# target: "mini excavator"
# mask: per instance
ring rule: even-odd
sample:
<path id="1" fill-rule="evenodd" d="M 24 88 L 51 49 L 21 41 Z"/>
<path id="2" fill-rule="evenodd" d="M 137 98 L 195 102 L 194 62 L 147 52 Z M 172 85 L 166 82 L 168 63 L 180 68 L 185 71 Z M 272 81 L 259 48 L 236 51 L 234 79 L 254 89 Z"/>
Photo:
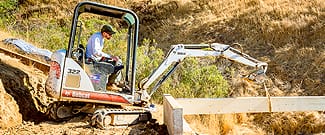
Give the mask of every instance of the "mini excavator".
<path id="1" fill-rule="evenodd" d="M 157 89 L 175 70 L 178 65 L 187 57 L 197 57 L 212 56 L 221 57 L 253 67 L 257 70 L 247 78 L 253 80 L 259 76 L 265 75 L 267 68 L 267 63 L 255 59 L 228 45 L 216 43 L 208 44 L 182 44 L 172 45 L 164 60 L 156 70 L 148 77 L 140 82 L 137 89 L 135 84 L 136 80 L 136 57 L 138 41 L 139 21 L 138 17 L 133 11 L 122 8 L 88 1 L 84 1 L 77 4 L 75 8 L 70 34 L 68 47 L 54 52 L 51 57 L 50 69 L 48 78 L 46 82 L 46 92 L 48 96 L 57 99 L 48 106 L 47 115 L 54 120 L 65 120 L 81 113 L 88 114 L 92 116 L 90 124 L 93 126 L 105 129 L 111 125 L 125 125 L 136 124 L 140 122 L 150 121 L 152 118 L 151 113 L 153 106 L 149 101 L 152 95 Z M 104 66 L 100 66 L 101 63 L 95 63 L 87 64 L 85 61 L 85 50 L 83 46 L 79 44 L 81 29 L 81 24 L 78 20 L 81 13 L 89 13 L 114 18 L 123 21 L 128 25 L 127 40 L 126 44 L 127 48 L 125 70 L 124 76 L 121 78 L 124 86 L 121 91 L 112 91 L 106 90 L 106 86 L 107 74 L 113 73 L 114 67 L 111 63 Z M 157 80 L 161 76 L 162 76 L 148 95 L 147 90 L 151 84 Z"/>

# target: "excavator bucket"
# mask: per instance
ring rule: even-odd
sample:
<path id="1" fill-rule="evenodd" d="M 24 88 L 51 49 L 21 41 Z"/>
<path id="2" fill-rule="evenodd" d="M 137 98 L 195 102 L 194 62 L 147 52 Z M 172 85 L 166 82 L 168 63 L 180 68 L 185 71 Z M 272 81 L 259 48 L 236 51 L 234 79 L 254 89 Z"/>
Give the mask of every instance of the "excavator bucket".
<path id="1" fill-rule="evenodd" d="M 263 83 L 266 79 L 266 75 L 264 70 L 262 69 L 258 69 L 260 70 L 256 70 L 252 72 L 248 75 L 245 76 L 244 79 L 245 80 L 249 82 L 259 83 L 257 84 Z"/>

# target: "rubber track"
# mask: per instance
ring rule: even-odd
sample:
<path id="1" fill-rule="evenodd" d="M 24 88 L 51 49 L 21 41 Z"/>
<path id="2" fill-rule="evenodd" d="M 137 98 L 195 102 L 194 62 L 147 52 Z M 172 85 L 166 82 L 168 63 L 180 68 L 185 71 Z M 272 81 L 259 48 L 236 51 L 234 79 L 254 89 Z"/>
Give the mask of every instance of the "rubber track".
<path id="1" fill-rule="evenodd" d="M 45 74 L 49 74 L 48 73 L 50 69 L 50 64 L 45 63 L 35 59 L 31 58 L 28 57 L 18 53 L 10 50 L 9 49 L 1 48 L 0 46 L 0 53 L 3 53 L 14 58 L 20 59 L 21 62 L 26 65 L 35 67 L 36 68 L 40 70 Z"/>

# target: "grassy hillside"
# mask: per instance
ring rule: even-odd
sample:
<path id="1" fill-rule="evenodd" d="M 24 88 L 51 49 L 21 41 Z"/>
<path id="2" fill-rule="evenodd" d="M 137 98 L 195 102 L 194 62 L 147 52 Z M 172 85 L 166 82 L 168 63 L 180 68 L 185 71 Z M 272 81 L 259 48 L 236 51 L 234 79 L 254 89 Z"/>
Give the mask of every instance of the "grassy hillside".
<path id="1" fill-rule="evenodd" d="M 207 43 L 216 42 L 228 44 L 239 43 L 241 44 L 245 52 L 261 60 L 268 62 L 269 66 L 268 75 L 273 82 L 271 92 L 275 95 L 324 95 L 323 89 L 325 89 L 324 76 L 325 56 L 324 52 L 325 44 L 325 3 L 320 0 L 309 1 L 281 0 L 268 0 L 264 1 L 258 0 L 250 0 L 246 1 L 230 0 L 212 1 L 214 0 L 192 1 L 183 1 L 179 2 L 171 1 L 160 4 L 151 3 L 147 4 L 140 4 L 138 8 L 134 7 L 142 20 L 142 36 L 156 39 L 158 44 L 164 48 L 171 44 L 182 43 Z"/>

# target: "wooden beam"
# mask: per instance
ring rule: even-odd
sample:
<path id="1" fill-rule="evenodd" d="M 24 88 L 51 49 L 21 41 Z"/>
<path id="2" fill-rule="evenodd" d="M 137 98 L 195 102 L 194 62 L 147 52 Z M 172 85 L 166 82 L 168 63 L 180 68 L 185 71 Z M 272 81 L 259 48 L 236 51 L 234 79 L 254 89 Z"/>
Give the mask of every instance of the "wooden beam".
<path id="1" fill-rule="evenodd" d="M 182 108 L 171 95 L 167 94 L 164 94 L 163 104 L 164 116 L 164 124 L 167 126 L 168 132 L 171 135 L 182 135 L 183 133 L 183 110 Z"/>
<path id="2" fill-rule="evenodd" d="M 184 99 L 180 98 L 175 100 L 183 107 L 183 115 L 196 114 L 215 114 L 238 113 L 247 113 L 270 112 L 278 112 L 301 111 L 325 111 L 325 96 L 294 96 L 292 97 L 270 97 L 270 100 L 266 97 L 249 97 L 227 98 L 188 98 Z"/>
<path id="3" fill-rule="evenodd" d="M 0 47 L 0 53 L 3 53 L 17 59 L 21 59 L 19 60 L 24 64 L 28 66 L 33 66 L 38 69 L 42 71 L 44 74 L 48 74 L 48 73 L 50 69 L 50 64 L 42 62 L 42 61 L 32 58 L 29 57 L 18 53 L 2 47 Z"/>

